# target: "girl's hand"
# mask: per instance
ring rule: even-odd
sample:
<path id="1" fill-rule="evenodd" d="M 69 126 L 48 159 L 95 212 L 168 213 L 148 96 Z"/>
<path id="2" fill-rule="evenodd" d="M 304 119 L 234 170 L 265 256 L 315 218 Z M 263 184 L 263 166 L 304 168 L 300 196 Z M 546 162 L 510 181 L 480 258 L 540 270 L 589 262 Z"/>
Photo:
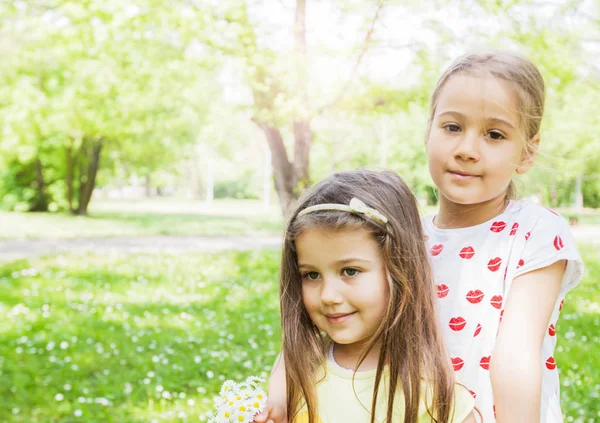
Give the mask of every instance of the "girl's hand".
<path id="1" fill-rule="evenodd" d="M 284 406 L 280 404 L 274 403 L 269 400 L 268 399 L 264 410 L 260 413 L 255 416 L 254 421 L 256 423 L 287 423 L 287 414 L 286 410 Z"/>

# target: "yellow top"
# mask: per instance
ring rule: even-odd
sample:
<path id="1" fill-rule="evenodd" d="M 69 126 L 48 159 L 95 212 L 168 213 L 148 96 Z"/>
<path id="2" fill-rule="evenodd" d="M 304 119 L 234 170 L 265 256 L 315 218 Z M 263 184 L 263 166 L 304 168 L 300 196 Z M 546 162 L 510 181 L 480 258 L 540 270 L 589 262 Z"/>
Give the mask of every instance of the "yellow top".
<path id="1" fill-rule="evenodd" d="M 344 369 L 327 359 L 326 374 L 325 379 L 317 384 L 318 416 L 315 423 L 339 423 L 343 422 L 360 423 L 369 423 L 372 396 L 375 382 L 376 369 L 356 373 L 354 377 L 354 387 L 352 381 L 353 371 Z M 454 413 L 450 422 L 461 423 L 471 412 L 474 408 L 474 399 L 466 388 L 457 384 L 455 390 Z M 387 411 L 387 373 L 384 373 L 378 396 L 375 422 L 383 422 Z M 404 416 L 404 395 L 399 391 L 394 402 L 394 422 L 403 422 Z M 423 401 L 419 410 L 418 423 L 432 423 L 431 419 L 427 412 L 425 404 Z M 308 413 L 304 406 L 291 423 L 308 423 Z M 321 372 L 317 380 L 324 376 Z M 426 395 L 423 391 L 421 399 Z"/>

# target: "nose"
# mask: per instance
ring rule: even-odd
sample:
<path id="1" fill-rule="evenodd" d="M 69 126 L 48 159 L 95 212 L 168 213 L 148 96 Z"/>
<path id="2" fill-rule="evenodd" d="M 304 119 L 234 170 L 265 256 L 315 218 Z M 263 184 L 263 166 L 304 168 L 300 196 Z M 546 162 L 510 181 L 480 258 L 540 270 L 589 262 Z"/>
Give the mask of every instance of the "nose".
<path id="1" fill-rule="evenodd" d="M 455 150 L 455 157 L 461 159 L 465 161 L 478 161 L 480 157 L 480 150 L 479 152 L 481 137 L 477 131 L 473 130 L 471 131 L 465 131 L 461 137 L 458 145 Z"/>
<path id="2" fill-rule="evenodd" d="M 326 305 L 342 304 L 343 300 L 343 296 L 341 290 L 342 286 L 341 285 L 342 281 L 335 277 L 324 277 L 321 293 L 321 302 Z"/>

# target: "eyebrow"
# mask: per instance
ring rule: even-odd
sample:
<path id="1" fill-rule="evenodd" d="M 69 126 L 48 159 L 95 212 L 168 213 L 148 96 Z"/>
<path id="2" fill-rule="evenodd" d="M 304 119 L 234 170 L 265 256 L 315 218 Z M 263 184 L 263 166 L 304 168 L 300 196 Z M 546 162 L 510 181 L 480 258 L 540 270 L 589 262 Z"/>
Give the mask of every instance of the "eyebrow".
<path id="1" fill-rule="evenodd" d="M 508 121 L 504 119 L 495 117 L 489 117 L 491 118 L 487 118 L 487 120 L 494 123 L 498 123 L 503 124 L 513 129 L 516 129 L 513 124 L 512 124 Z M 455 111 L 446 111 L 437 115 L 440 117 L 446 115 L 452 115 L 459 116 L 463 118 L 467 117 L 463 114 L 459 112 Z"/>
<path id="2" fill-rule="evenodd" d="M 348 258 L 346 259 L 340 260 L 335 262 L 336 265 L 342 265 L 350 263 L 354 263 L 358 262 L 365 263 L 371 263 L 372 261 L 367 259 L 361 258 Z M 314 267 L 309 264 L 302 263 L 298 263 L 298 268 L 309 267 Z"/>

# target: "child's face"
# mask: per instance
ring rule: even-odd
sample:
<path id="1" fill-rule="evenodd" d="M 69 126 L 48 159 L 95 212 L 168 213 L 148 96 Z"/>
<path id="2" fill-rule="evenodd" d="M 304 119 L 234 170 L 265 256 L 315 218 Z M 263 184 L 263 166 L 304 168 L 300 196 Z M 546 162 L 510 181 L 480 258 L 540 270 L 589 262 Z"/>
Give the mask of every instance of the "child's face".
<path id="1" fill-rule="evenodd" d="M 362 229 L 338 231 L 311 229 L 297 237 L 296 245 L 299 267 L 301 273 L 303 301 L 312 321 L 320 330 L 325 332 L 338 344 L 357 347 L 357 352 L 376 330 L 384 315 L 388 300 L 387 272 L 379 246 L 368 231 Z"/>
<path id="2" fill-rule="evenodd" d="M 473 76 L 466 74 L 456 74 L 450 78 L 441 90 L 433 119 L 429 138 L 426 145 L 431 176 L 442 196 L 441 201 L 447 201 L 454 204 L 480 204 L 505 195 L 508 186 L 516 170 L 523 174 L 527 169 L 523 167 L 525 156 L 523 134 L 517 109 L 518 105 L 516 93 L 508 82 L 489 76 Z"/>

